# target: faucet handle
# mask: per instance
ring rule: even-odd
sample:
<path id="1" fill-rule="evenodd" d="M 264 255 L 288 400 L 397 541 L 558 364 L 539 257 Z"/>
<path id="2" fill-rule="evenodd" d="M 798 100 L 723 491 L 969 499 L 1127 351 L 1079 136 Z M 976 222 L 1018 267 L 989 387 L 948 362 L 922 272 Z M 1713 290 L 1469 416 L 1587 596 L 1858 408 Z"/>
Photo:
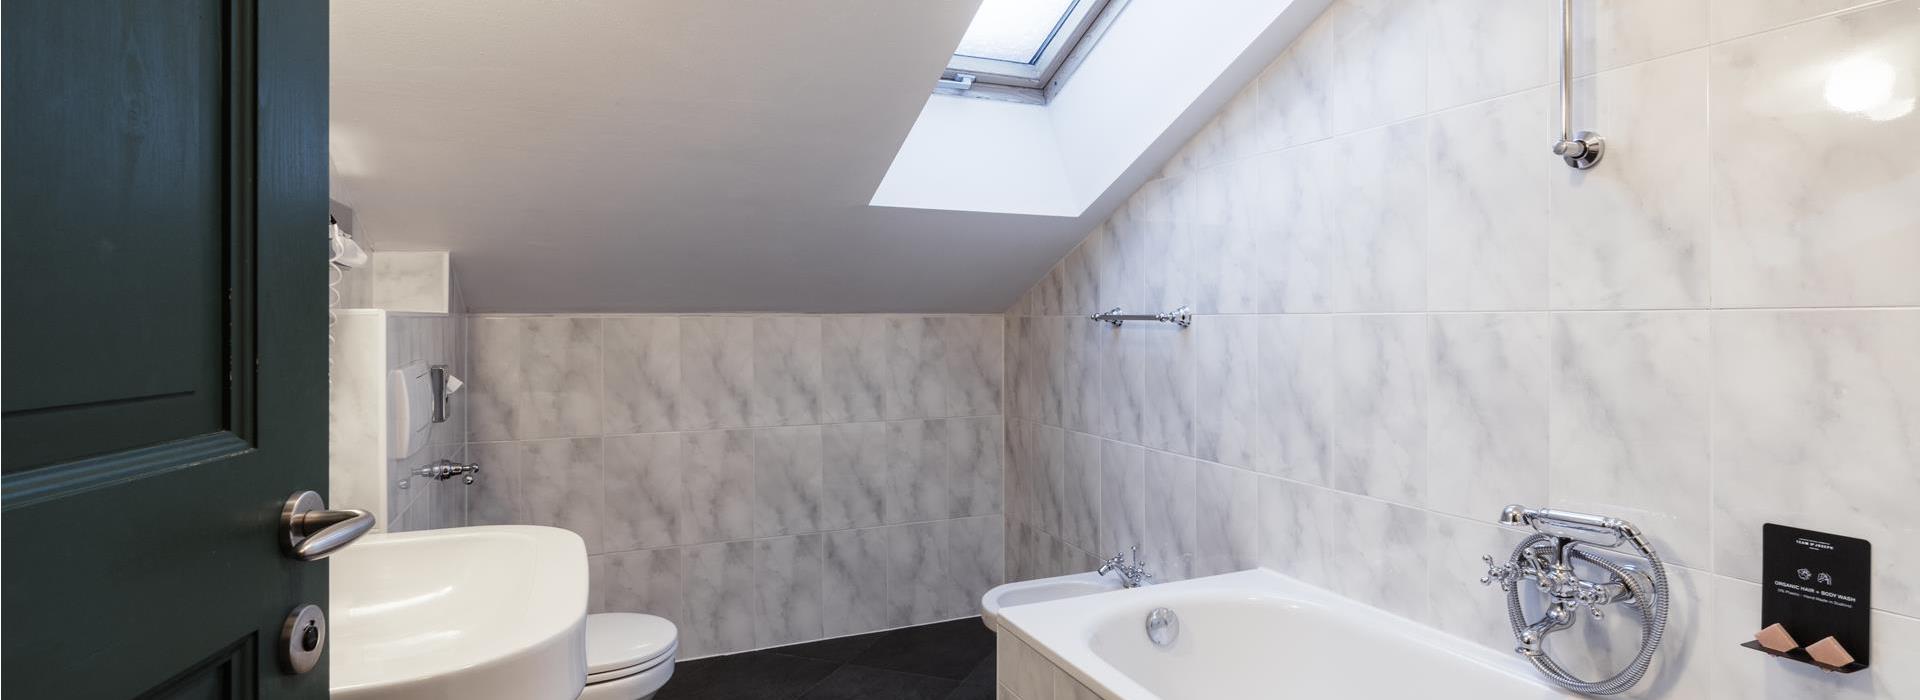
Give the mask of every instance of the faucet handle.
<path id="1" fill-rule="evenodd" d="M 1489 585 L 1498 580 L 1502 591 L 1511 591 L 1518 577 L 1518 573 L 1511 563 L 1496 564 L 1491 555 L 1483 555 L 1482 559 L 1488 568 L 1486 573 L 1478 581 L 1484 585 Z"/>
<path id="2" fill-rule="evenodd" d="M 1593 620 L 1600 620 L 1604 618 L 1603 606 L 1610 601 L 1610 596 L 1604 591 L 1597 587 L 1591 586 L 1584 586 L 1575 596 L 1577 603 L 1586 606 Z"/>

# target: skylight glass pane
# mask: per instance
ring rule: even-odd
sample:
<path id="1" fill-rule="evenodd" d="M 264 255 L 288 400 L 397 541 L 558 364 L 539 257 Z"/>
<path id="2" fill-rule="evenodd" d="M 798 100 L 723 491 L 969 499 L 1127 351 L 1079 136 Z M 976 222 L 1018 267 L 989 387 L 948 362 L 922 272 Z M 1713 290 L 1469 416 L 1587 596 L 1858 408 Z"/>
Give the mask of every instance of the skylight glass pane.
<path id="1" fill-rule="evenodd" d="M 955 53 L 957 55 L 1019 63 L 1031 63 L 1036 60 L 1068 11 L 1074 6 L 1076 0 L 984 0 Z"/>

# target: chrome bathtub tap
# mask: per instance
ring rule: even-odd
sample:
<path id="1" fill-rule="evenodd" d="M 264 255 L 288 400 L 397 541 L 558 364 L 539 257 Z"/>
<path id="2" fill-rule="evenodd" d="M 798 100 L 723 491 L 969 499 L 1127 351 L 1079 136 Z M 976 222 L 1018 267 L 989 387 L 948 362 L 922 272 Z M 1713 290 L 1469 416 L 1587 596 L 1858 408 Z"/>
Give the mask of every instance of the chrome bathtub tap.
<path id="1" fill-rule="evenodd" d="M 1124 588 L 1136 588 L 1145 584 L 1147 579 L 1151 579 L 1152 575 L 1147 571 L 1138 554 L 1138 545 L 1131 546 L 1132 558 L 1135 564 L 1127 565 L 1127 552 L 1118 553 L 1101 564 L 1096 573 L 1103 576 L 1117 571 Z"/>
<path id="2" fill-rule="evenodd" d="M 1552 510 L 1535 510 L 1516 505 L 1503 510 L 1500 523 L 1537 531 L 1520 543 L 1505 562 L 1483 555 L 1488 572 L 1479 580 L 1483 584 L 1497 583 L 1507 595 L 1508 616 L 1515 636 L 1516 652 L 1529 659 L 1539 670 L 1563 686 L 1590 695 L 1611 695 L 1631 689 L 1645 676 L 1663 635 L 1668 611 L 1668 585 L 1662 561 L 1641 532 L 1631 524 L 1614 518 Z M 1579 678 L 1554 661 L 1546 650 L 1546 638 L 1575 624 L 1582 607 L 1596 620 L 1604 616 L 1603 608 L 1618 603 L 1638 610 L 1642 627 L 1641 649 L 1629 666 L 1612 676 L 1598 681 Z M 1539 618 L 1528 623 L 1519 602 L 1522 581 L 1532 581 L 1549 603 Z M 1600 555 L 1602 551 L 1637 554 L 1645 560 L 1643 567 Z M 1583 579 L 1573 568 L 1577 560 L 1601 572 L 1598 580 Z"/>

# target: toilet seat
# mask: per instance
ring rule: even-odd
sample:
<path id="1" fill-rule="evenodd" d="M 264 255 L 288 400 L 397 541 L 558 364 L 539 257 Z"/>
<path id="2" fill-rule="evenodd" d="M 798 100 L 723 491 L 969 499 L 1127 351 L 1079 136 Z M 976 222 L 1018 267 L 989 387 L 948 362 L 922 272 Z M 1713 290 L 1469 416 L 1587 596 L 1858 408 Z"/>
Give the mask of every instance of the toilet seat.
<path id="1" fill-rule="evenodd" d="M 587 670 L 586 684 L 590 685 L 612 681 L 641 673 L 671 661 L 677 649 L 677 629 L 672 622 L 656 616 L 634 613 L 602 613 L 587 615 L 585 627 Z"/>

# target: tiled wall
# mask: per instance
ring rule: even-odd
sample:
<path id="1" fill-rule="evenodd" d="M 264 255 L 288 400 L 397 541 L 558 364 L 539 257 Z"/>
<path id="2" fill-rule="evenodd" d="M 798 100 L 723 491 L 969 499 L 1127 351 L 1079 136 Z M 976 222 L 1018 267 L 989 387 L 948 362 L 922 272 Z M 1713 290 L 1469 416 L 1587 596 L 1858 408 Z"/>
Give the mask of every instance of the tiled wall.
<path id="1" fill-rule="evenodd" d="M 1920 1 L 1580 0 L 1575 125 L 1604 134 L 1610 151 L 1596 170 L 1572 171 L 1547 151 L 1556 129 L 1557 2 L 1339 0 L 1149 184 L 1056 267 L 1008 314 L 1009 578 L 1027 578 L 1090 568 L 1099 556 L 1136 543 L 1162 578 L 1184 578 L 1262 564 L 1503 650 L 1512 646 L 1497 591 L 1480 587 L 1481 553 L 1505 553 L 1519 536 L 1489 524 L 1506 503 L 1544 504 L 1629 518 L 1654 536 L 1678 587 L 1661 668 L 1641 697 L 1920 697 L 1920 677 L 1895 661 L 1846 677 L 1795 667 L 1734 646 L 1758 627 L 1759 526 L 1778 521 L 1874 540 L 1875 660 L 1920 655 L 1920 348 L 1920 56 Z M 1114 306 L 1159 311 L 1186 304 L 1200 313 L 1190 329 L 1136 322 L 1115 330 L 1082 315 Z M 1634 623 L 1616 614 L 1599 656 L 1621 662 L 1638 643 Z"/>
<path id="2" fill-rule="evenodd" d="M 444 481 L 412 477 L 413 470 L 446 459 L 464 463 L 466 456 L 466 394 L 458 391 L 449 397 L 448 420 L 429 427 L 429 444 L 411 457 L 388 460 L 388 503 L 396 514 L 386 528 L 394 532 L 463 526 L 466 522 L 466 506 L 469 487 L 456 478 Z M 460 315 L 393 312 L 387 314 L 388 371 L 416 361 L 448 366 L 455 377 L 465 377 L 466 316 Z"/>
<path id="3" fill-rule="evenodd" d="M 1002 579 L 1002 319 L 998 316 L 625 315 L 621 316 L 476 316 L 472 321 L 471 454 L 484 470 L 471 500 L 471 524 L 526 523 L 564 526 L 583 536 L 591 553 L 594 610 L 649 612 L 679 624 L 682 659 L 967 616 L 982 593 Z"/>

